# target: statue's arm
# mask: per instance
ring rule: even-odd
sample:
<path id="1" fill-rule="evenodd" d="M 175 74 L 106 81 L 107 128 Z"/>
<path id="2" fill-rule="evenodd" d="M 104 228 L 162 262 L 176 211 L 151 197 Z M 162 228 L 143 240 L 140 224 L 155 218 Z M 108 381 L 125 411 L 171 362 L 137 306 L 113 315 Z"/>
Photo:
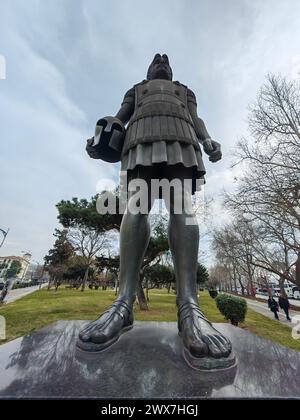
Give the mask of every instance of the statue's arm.
<path id="1" fill-rule="evenodd" d="M 204 151 L 209 155 L 209 161 L 215 162 L 221 159 L 222 157 L 221 149 L 221 145 L 217 142 L 211 139 L 204 122 L 198 115 L 197 110 L 197 104 L 195 96 L 192 91 L 188 90 L 188 107 L 193 123 L 196 134 L 199 141 L 203 146 Z"/>
<path id="2" fill-rule="evenodd" d="M 121 107 L 115 116 L 117 118 L 122 121 L 123 124 L 125 125 L 130 119 L 133 113 L 134 109 L 134 105 L 132 105 L 128 103 L 125 103 L 121 105 Z"/>
<path id="3" fill-rule="evenodd" d="M 124 125 L 129 121 L 134 111 L 135 97 L 135 90 L 136 89 L 132 88 L 125 94 L 123 101 L 119 110 L 115 116 L 117 118 L 122 121 Z"/>
<path id="4" fill-rule="evenodd" d="M 196 134 L 201 144 L 207 139 L 211 140 L 211 138 L 208 132 L 204 122 L 197 114 L 197 108 L 195 104 L 191 103 L 189 103 L 189 108 L 190 114 L 192 118 Z"/>

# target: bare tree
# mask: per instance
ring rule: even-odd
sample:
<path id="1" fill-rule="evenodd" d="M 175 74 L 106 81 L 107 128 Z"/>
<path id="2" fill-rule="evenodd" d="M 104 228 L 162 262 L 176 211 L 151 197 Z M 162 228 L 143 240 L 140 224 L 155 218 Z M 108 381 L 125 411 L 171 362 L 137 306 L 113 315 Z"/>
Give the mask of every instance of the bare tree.
<path id="1" fill-rule="evenodd" d="M 227 264 L 217 263 L 209 270 L 209 279 L 207 283 L 207 286 L 212 289 L 218 288 L 219 286 L 220 290 L 227 291 L 232 291 L 231 273 L 230 268 Z"/>
<path id="2" fill-rule="evenodd" d="M 253 258 L 255 234 L 252 226 L 244 219 L 242 218 L 226 226 L 213 232 L 213 247 L 215 251 L 218 262 L 223 265 L 226 270 L 230 273 L 231 283 L 231 291 L 237 292 L 237 288 L 240 287 L 243 295 L 246 289 L 248 294 L 255 295 L 255 267 L 253 264 Z"/>
<path id="3" fill-rule="evenodd" d="M 294 261 L 290 262 L 289 252 L 284 242 L 277 241 L 275 242 L 266 237 L 257 224 L 245 220 L 240 216 L 242 218 L 236 220 L 229 225 L 215 231 L 213 237 L 213 247 L 215 251 L 218 263 L 229 270 L 231 278 L 232 290 L 236 291 L 238 282 L 243 294 L 245 289 L 254 296 L 256 286 L 261 287 L 270 288 L 265 280 L 265 273 L 268 272 L 278 276 L 279 284 L 282 293 L 285 293 L 284 284 L 285 280 L 293 281 L 293 269 Z"/>
<path id="4" fill-rule="evenodd" d="M 238 145 L 237 152 L 238 160 L 236 164 L 243 163 L 242 174 L 238 180 L 237 193 L 226 195 L 226 205 L 230 208 L 236 219 L 246 218 L 255 231 L 251 264 L 274 273 L 278 275 L 281 283 L 288 280 L 294 283 L 300 288 L 300 86 L 299 81 L 291 81 L 279 76 L 268 75 L 266 82 L 260 91 L 256 102 L 252 105 L 249 118 L 250 131 L 252 136 L 250 140 L 243 139 Z"/>
<path id="5" fill-rule="evenodd" d="M 109 239 L 107 233 L 99 233 L 97 230 L 89 228 L 69 228 L 68 233 L 68 238 L 77 253 L 82 256 L 85 262 L 86 267 L 84 276 L 82 281 L 81 290 L 84 291 L 89 274 L 89 270 L 96 256 L 102 252 L 106 252 L 109 247 Z"/>

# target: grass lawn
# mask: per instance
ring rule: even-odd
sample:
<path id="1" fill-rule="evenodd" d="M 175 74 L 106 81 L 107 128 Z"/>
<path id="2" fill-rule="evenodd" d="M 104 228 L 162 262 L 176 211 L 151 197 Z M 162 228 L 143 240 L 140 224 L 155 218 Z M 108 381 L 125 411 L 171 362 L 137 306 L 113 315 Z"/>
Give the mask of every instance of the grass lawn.
<path id="1" fill-rule="evenodd" d="M 6 318 L 7 330 L 7 341 L 29 333 L 48 324 L 61 320 L 80 319 L 94 319 L 110 305 L 115 298 L 113 291 L 98 291 L 88 289 L 84 292 L 72 289 L 61 288 L 57 291 L 43 289 L 33 293 L 17 301 L 0 307 L 0 314 Z M 248 308 L 246 320 L 242 327 L 258 335 L 296 350 L 300 351 L 300 340 L 294 340 L 291 336 L 291 329 Z M 150 294 L 150 311 L 141 311 L 135 305 L 135 319 L 145 321 L 177 321 L 174 292 L 169 294 L 163 290 L 152 290 Z M 214 300 L 204 291 L 200 298 L 202 308 L 206 316 L 213 322 L 226 322 L 216 307 Z"/>

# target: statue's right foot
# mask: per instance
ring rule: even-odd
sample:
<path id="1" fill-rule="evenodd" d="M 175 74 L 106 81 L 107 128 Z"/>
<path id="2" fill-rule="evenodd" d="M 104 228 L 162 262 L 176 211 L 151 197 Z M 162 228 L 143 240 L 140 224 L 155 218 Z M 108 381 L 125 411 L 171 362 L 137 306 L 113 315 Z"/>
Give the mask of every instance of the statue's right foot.
<path id="1" fill-rule="evenodd" d="M 121 334 L 129 330 L 133 327 L 133 315 L 132 304 L 129 304 L 127 299 L 118 298 L 112 305 L 112 306 L 97 319 L 91 322 L 80 331 L 76 346 L 83 350 L 95 352 L 103 350 L 117 341 Z"/>
<path id="2" fill-rule="evenodd" d="M 197 303 L 187 301 L 183 303 L 178 303 L 178 319 L 179 335 L 182 337 L 185 348 L 191 353 L 193 357 L 211 357 L 217 359 L 230 356 L 232 346 L 229 340 L 213 327 L 213 326 L 204 315 Z"/>
<path id="3" fill-rule="evenodd" d="M 184 358 L 191 367 L 201 370 L 226 369 L 235 365 L 236 361 L 235 355 L 232 351 L 232 346 L 229 340 L 222 334 L 209 322 L 201 311 L 198 303 L 190 301 L 178 302 L 178 320 L 179 334 L 182 338 L 184 347 L 183 352 Z"/>

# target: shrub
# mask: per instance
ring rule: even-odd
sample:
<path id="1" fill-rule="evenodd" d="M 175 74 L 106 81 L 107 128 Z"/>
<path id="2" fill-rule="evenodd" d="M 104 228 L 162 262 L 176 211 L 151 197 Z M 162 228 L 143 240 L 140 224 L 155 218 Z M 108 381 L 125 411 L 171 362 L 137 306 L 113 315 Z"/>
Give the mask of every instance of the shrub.
<path id="1" fill-rule="evenodd" d="M 209 290 L 209 294 L 213 300 L 214 299 L 218 296 L 218 291 L 216 290 Z"/>
<path id="2" fill-rule="evenodd" d="M 224 315 L 225 319 L 230 320 L 232 325 L 238 326 L 238 323 L 243 322 L 245 318 L 247 310 L 247 302 L 243 299 L 223 294 L 220 294 L 216 299 L 216 304 L 220 312 Z"/>

